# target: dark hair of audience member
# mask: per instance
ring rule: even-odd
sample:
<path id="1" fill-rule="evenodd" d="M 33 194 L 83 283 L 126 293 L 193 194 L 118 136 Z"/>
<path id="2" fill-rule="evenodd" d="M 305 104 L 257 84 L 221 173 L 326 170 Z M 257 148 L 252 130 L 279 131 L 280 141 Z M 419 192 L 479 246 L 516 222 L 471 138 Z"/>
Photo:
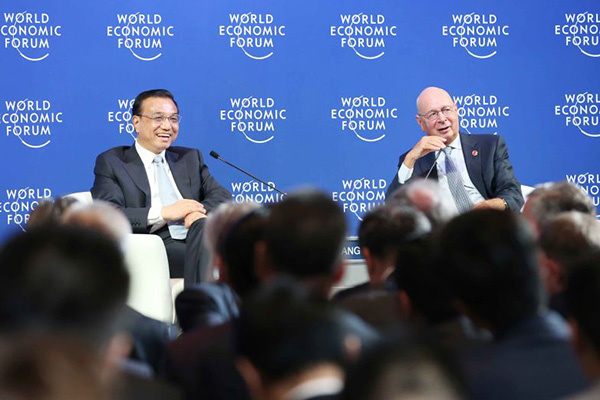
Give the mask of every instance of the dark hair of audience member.
<path id="1" fill-rule="evenodd" d="M 424 324 L 429 325 L 437 324 L 459 316 L 455 306 L 455 298 L 446 284 L 434 267 L 434 249 L 433 240 L 430 235 L 423 236 L 397 244 L 398 258 L 395 271 L 393 275 L 399 290 L 405 291 L 410 300 L 411 311 L 418 315 Z"/>
<path id="2" fill-rule="evenodd" d="M 165 89 L 153 89 L 142 92 L 135 97 L 132 109 L 132 115 L 140 116 L 142 111 L 142 106 L 145 99 L 152 98 L 167 98 L 173 101 L 178 111 L 179 111 L 178 105 L 173 96 L 171 92 Z"/>
<path id="3" fill-rule="evenodd" d="M 0 319 L 3 330 L 22 330 L 35 329 L 41 331 L 63 332 L 74 336 L 93 345 L 102 345 L 114 335 L 119 328 L 119 317 L 124 307 L 128 292 L 129 277 L 124 264 L 121 252 L 115 243 L 104 235 L 80 228 L 63 226 L 47 227 L 43 226 L 18 235 L 7 241 L 0 251 Z"/>
<path id="4" fill-rule="evenodd" d="M 600 251 L 594 251 L 573 261 L 569 268 L 571 272 L 568 277 L 566 291 L 566 298 L 568 309 L 571 315 L 576 321 L 580 329 L 590 341 L 595 351 L 596 358 L 600 359 L 600 318 L 598 318 L 598 307 L 600 304 Z"/>
<path id="5" fill-rule="evenodd" d="M 267 382 L 276 382 L 290 377 L 318 365 L 331 363 L 342 367 L 346 363 L 346 355 L 344 344 L 345 336 L 335 313 L 335 309 L 327 304 L 317 303 L 311 300 L 303 288 L 289 280 L 280 278 L 262 287 L 243 304 L 239 320 L 235 322 L 237 354 L 249 360 Z"/>
<path id="6" fill-rule="evenodd" d="M 519 215 L 508 212 L 493 210 L 475 210 L 457 217 L 448 223 L 439 236 L 439 256 L 436 262 L 436 269 L 455 293 L 477 317 L 489 324 L 489 328 L 495 332 L 510 327 L 515 323 L 534 314 L 542 308 L 544 303 L 544 293 L 536 258 L 536 244 L 530 227 Z"/>
<path id="7" fill-rule="evenodd" d="M 346 222 L 344 214 L 340 207 L 326 194 L 315 190 L 303 190 L 288 195 L 281 201 L 272 205 L 265 235 L 268 255 L 274 267 L 278 272 L 282 272 L 301 279 L 332 274 L 341 260 L 341 252 L 346 232 Z"/>
<path id="8" fill-rule="evenodd" d="M 529 194 L 527 208 L 540 227 L 560 213 L 568 211 L 575 211 L 594 216 L 596 215 L 596 209 L 593 200 L 582 188 L 575 184 L 565 181 L 541 185 Z"/>
<path id="9" fill-rule="evenodd" d="M 464 398 L 466 393 L 464 379 L 456 362 L 424 332 L 412 333 L 405 331 L 397 331 L 373 349 L 362 356 L 358 363 L 350 368 L 341 400 L 378 400 L 423 399 L 456 400 Z"/>
<path id="10" fill-rule="evenodd" d="M 47 199 L 42 200 L 33 210 L 30 214 L 27 224 L 28 229 L 45 225 L 55 226 L 61 224 L 61 220 L 63 215 L 70 206 L 77 202 L 74 198 L 68 197 L 60 197 L 55 200 Z"/>
<path id="11" fill-rule="evenodd" d="M 367 213 L 364 217 L 360 225 L 358 235 L 360 248 L 368 248 L 372 256 L 383 258 L 396 258 L 397 243 L 409 237 L 415 237 L 420 236 L 430 231 L 431 226 L 425 215 L 412 208 L 408 207 L 386 205 L 388 206 L 375 208 Z"/>
<path id="12" fill-rule="evenodd" d="M 245 297 L 259 286 L 260 282 L 256 272 L 256 264 L 257 260 L 256 249 L 258 242 L 264 240 L 265 230 L 268 212 L 265 208 L 260 208 L 249 213 L 236 222 L 225 236 L 224 239 L 219 242 L 218 251 L 222 256 L 227 270 L 226 274 L 230 285 L 238 295 L 243 298 Z"/>
<path id="13" fill-rule="evenodd" d="M 600 224 L 594 215 L 584 214 L 580 212 L 573 211 L 562 213 L 550 220 L 543 226 L 538 239 L 538 243 L 548 258 L 552 259 L 558 262 L 564 270 L 568 266 L 570 262 L 579 257 L 584 253 L 593 249 L 600 248 Z"/>

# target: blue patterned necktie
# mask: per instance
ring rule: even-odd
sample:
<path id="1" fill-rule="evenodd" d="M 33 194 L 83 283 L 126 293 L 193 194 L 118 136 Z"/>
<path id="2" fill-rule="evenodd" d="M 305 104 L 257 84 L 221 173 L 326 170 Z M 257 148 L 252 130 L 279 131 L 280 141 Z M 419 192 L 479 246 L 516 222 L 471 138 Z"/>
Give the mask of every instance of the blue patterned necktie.
<path id="1" fill-rule="evenodd" d="M 446 174 L 448 181 L 450 191 L 453 197 L 458 210 L 460 214 L 467 212 L 472 209 L 473 203 L 469 197 L 460 174 L 455 164 L 450 157 L 451 147 L 447 147 L 443 149 L 446 159 L 445 164 Z"/>
<path id="2" fill-rule="evenodd" d="M 154 158 L 153 163 L 156 167 L 156 176 L 159 189 L 159 196 L 163 205 L 166 206 L 170 205 L 178 201 L 179 199 L 173 186 L 168 176 L 164 164 L 164 159 L 158 155 Z M 168 227 L 171 237 L 174 239 L 182 240 L 186 238 L 188 231 L 182 223 L 178 221 L 179 222 L 168 222 Z"/>

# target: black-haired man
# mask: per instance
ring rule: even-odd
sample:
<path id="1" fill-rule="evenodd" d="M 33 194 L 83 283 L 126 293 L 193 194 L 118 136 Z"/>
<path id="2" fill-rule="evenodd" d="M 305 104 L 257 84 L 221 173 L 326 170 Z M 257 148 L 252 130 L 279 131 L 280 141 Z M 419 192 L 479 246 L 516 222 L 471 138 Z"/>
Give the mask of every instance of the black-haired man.
<path id="1" fill-rule="evenodd" d="M 91 190 L 94 198 L 108 201 L 114 204 L 127 215 L 135 233 L 154 233 L 162 238 L 166 246 L 172 279 L 184 277 L 186 286 L 190 285 L 203 278 L 208 258 L 202 242 L 204 219 L 207 213 L 221 203 L 230 199 L 230 194 L 211 176 L 200 152 L 195 149 L 171 146 L 178 136 L 181 117 L 178 106 L 170 92 L 163 89 L 144 91 L 136 97 L 132 110 L 132 122 L 137 134 L 135 145 L 115 147 L 99 155 L 94 169 L 95 181 Z"/>

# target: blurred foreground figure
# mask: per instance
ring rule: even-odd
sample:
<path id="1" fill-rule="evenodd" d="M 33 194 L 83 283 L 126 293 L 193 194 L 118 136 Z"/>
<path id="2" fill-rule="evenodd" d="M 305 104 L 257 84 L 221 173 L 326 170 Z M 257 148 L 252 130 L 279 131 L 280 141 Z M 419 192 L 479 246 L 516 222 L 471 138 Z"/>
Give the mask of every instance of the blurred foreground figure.
<path id="1" fill-rule="evenodd" d="M 556 399 L 575 393 L 584 387 L 583 375 L 568 344 L 570 331 L 565 321 L 557 314 L 546 310 L 544 292 L 536 257 L 536 244 L 531 230 L 525 221 L 517 214 L 494 210 L 479 210 L 464 214 L 449 222 L 443 230 L 439 239 L 440 253 L 436 268 L 455 294 L 466 313 L 474 322 L 491 331 L 494 337 L 494 343 L 465 356 L 466 373 L 473 399 L 504 400 Z"/>

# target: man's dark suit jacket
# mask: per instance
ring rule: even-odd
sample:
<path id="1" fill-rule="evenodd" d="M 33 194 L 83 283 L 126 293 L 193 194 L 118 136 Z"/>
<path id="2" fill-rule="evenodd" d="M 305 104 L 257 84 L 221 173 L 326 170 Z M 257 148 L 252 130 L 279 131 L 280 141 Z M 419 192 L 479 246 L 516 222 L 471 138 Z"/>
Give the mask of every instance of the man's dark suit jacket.
<path id="1" fill-rule="evenodd" d="M 586 381 L 569 343 L 569 328 L 565 321 L 554 312 L 547 312 L 540 315 L 535 315 L 496 335 L 494 343 L 488 346 L 478 348 L 472 352 L 464 354 L 462 361 L 472 399 L 501 400 L 561 399 L 581 391 L 586 387 Z"/>
<path id="2" fill-rule="evenodd" d="M 509 160 L 507 147 L 503 137 L 496 135 L 470 135 L 459 133 L 467 170 L 470 178 L 474 185 L 485 199 L 498 198 L 504 199 L 511 210 L 519 211 L 523 205 L 524 201 L 521 191 L 521 185 L 515 177 L 512 166 Z M 421 158 L 415 163 L 413 174 L 406 183 L 419 178 L 424 178 L 435 162 L 435 153 L 433 152 Z M 401 185 L 398 181 L 398 177 L 396 173 L 387 190 L 386 197 L 390 197 Z M 437 168 L 433 168 L 429 178 L 437 180 Z M 398 167 L 399 169 L 409 151 L 400 156 Z"/>
<path id="3" fill-rule="evenodd" d="M 142 161 L 134 145 L 113 148 L 98 155 L 94 169 L 95 179 L 91 192 L 93 198 L 111 202 L 124 212 L 131 224 L 134 233 L 149 233 L 151 227 L 146 223 L 151 203 L 151 194 L 149 181 Z M 230 193 L 211 176 L 199 150 L 182 147 L 171 146 L 166 150 L 165 155 L 177 187 L 183 198 L 196 200 L 202 203 L 208 213 L 221 203 L 232 199 Z M 206 254 L 201 251 L 203 244 L 202 239 L 205 220 L 200 218 L 191 226 L 187 235 L 185 253 L 185 273 L 184 277 L 186 286 L 195 283 L 201 275 L 201 260 L 207 260 Z"/>
<path id="4" fill-rule="evenodd" d="M 126 215 L 131 223 L 134 233 L 148 233 L 150 228 L 147 224 L 148 213 L 151 205 L 151 197 L 150 186 L 144 166 L 134 145 L 116 147 L 100 154 L 97 158 L 94 170 L 95 176 L 94 184 L 91 190 L 93 198 L 108 201 L 118 206 Z M 231 199 L 230 193 L 224 188 L 211 176 L 199 150 L 182 147 L 170 146 L 164 154 L 177 186 L 184 199 L 193 199 L 202 203 L 208 212 L 221 203 Z"/>

